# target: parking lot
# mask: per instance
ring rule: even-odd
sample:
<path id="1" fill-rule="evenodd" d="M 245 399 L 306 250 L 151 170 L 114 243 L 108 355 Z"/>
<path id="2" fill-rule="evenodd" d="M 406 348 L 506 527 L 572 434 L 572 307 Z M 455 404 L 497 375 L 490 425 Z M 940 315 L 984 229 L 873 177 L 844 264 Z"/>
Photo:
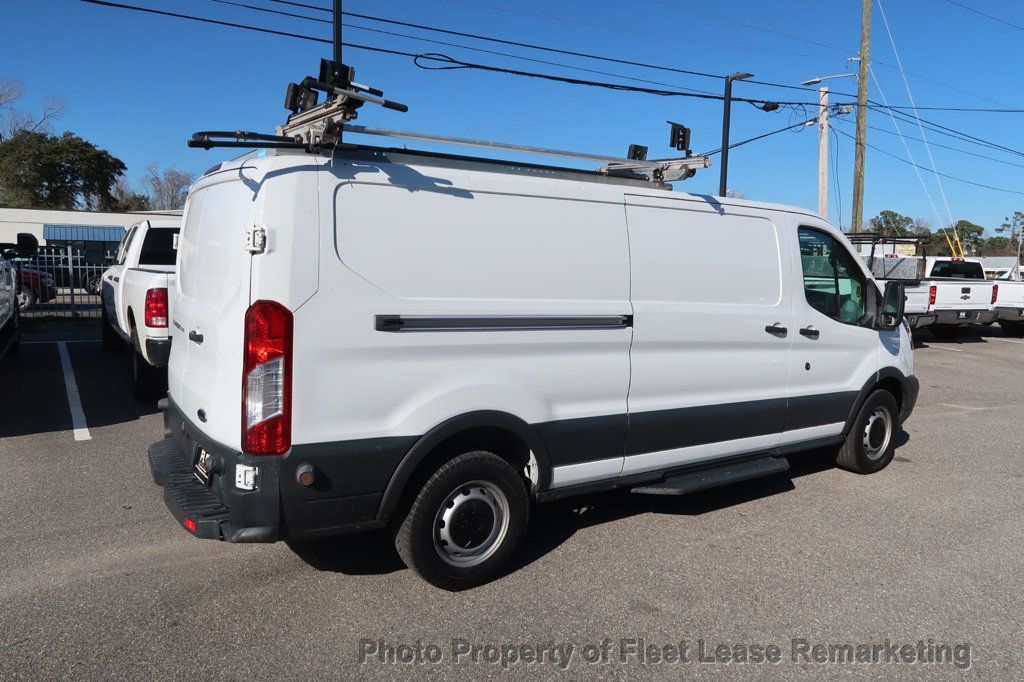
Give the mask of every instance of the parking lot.
<path id="1" fill-rule="evenodd" d="M 878 475 L 858 476 L 832 467 L 829 452 L 794 457 L 788 474 L 680 498 L 601 494 L 537 508 L 522 552 L 510 575 L 463 594 L 439 591 L 405 570 L 385 535 L 354 536 L 303 545 L 230 545 L 192 538 L 170 517 L 148 472 L 146 446 L 163 435 L 157 406 L 132 399 L 127 355 L 102 351 L 97 336 L 58 329 L 27 334 L 20 353 L 0 361 L 0 461 L 3 465 L 0 505 L 0 678 L 111 677 L 121 678 L 427 676 L 446 674 L 548 676 L 565 667 L 576 677 L 715 675 L 960 676 L 1010 680 L 1024 664 L 1024 551 L 1024 478 L 1020 432 L 1024 343 L 993 328 L 942 343 L 923 332 L 915 358 L 922 394 L 891 465 Z M 970 658 L 952 662 L 819 662 L 793 652 L 807 645 L 970 645 Z M 720 644 L 750 648 L 777 644 L 784 655 L 779 663 L 701 661 Z M 622 641 L 637 639 L 660 649 L 685 642 L 688 660 L 669 662 L 620 656 Z M 437 644 L 440 662 L 402 663 L 409 650 Z M 526 662 L 525 647 L 548 654 L 543 663 Z M 586 661 L 609 638 L 609 655 Z"/>

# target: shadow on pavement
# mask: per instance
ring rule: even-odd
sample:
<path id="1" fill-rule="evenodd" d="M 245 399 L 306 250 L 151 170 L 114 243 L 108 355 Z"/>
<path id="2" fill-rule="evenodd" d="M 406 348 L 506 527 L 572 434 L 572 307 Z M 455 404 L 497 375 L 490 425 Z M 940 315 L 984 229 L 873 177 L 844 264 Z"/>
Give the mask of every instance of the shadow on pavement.
<path id="1" fill-rule="evenodd" d="M 586 495 L 536 506 L 532 509 L 529 530 L 507 572 L 515 572 L 555 550 L 581 529 L 612 522 L 633 516 L 650 513 L 683 516 L 696 516 L 794 490 L 793 480 L 834 468 L 835 448 L 826 448 L 788 456 L 791 469 L 785 473 L 678 497 L 631 494 L 627 491 L 615 491 Z M 388 531 L 373 531 L 320 540 L 288 543 L 298 556 L 317 570 L 338 572 L 351 575 L 388 574 L 406 568 L 395 550 Z M 909 441 L 909 435 L 901 430 L 895 447 L 900 448 Z M 909 461 L 897 456 L 895 461 Z"/>
<path id="2" fill-rule="evenodd" d="M 70 430 L 72 426 L 65 381 L 57 343 L 51 342 L 27 343 L 24 338 L 19 352 L 0 361 L 0 438 Z M 156 402 L 140 402 L 133 395 L 128 352 L 103 351 L 99 342 L 86 341 L 66 343 L 88 428 L 93 428 L 133 421 L 157 411 Z"/>

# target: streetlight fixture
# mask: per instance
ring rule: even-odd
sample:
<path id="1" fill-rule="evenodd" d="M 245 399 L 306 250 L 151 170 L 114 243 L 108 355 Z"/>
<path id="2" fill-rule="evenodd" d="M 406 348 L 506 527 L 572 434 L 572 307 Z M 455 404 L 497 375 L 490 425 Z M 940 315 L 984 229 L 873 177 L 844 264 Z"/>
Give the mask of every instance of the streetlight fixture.
<path id="1" fill-rule="evenodd" d="M 719 196 L 725 197 L 727 192 L 727 180 L 729 144 L 730 118 L 731 114 L 732 82 L 735 80 L 742 80 L 752 78 L 754 74 L 743 72 L 738 72 L 730 75 L 725 78 L 725 83 L 723 119 L 723 128 L 722 139 Z"/>
<path id="2" fill-rule="evenodd" d="M 818 169 L 818 213 L 827 219 L 828 213 L 828 162 L 829 142 L 828 101 L 829 89 L 826 85 L 819 89 L 819 114 L 818 118 L 819 140 Z M 802 82 L 801 86 L 808 86 L 815 85 L 827 80 L 846 77 L 857 77 L 855 73 L 846 73 L 812 78 Z"/>
<path id="3" fill-rule="evenodd" d="M 856 77 L 857 73 L 846 73 L 844 74 L 839 74 L 821 77 L 817 77 L 804 81 L 799 85 L 808 86 L 816 85 L 826 80 L 847 77 Z"/>

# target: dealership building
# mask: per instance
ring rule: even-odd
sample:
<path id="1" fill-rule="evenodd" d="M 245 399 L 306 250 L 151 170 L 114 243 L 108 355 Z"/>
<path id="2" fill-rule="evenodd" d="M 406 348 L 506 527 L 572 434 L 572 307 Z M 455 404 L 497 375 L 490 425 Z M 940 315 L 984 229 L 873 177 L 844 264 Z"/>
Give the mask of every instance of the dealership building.
<path id="1" fill-rule="evenodd" d="M 36 236 L 40 244 L 55 247 L 71 247 L 86 256 L 87 260 L 99 262 L 113 254 L 127 227 L 146 219 L 157 218 L 180 217 L 182 211 L 163 211 L 128 213 L 9 208 L 0 208 L 0 243 L 14 243 L 18 233 L 30 233 Z"/>

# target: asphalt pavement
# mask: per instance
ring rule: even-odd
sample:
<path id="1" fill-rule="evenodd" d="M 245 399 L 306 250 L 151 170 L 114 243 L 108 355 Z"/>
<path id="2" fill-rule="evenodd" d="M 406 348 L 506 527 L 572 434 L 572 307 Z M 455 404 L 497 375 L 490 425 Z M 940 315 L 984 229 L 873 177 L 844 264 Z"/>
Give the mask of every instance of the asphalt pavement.
<path id="1" fill-rule="evenodd" d="M 498 677 L 718 677 L 857 677 L 1021 679 L 1024 662 L 1024 479 L 1020 425 L 1024 412 L 1024 344 L 993 327 L 952 342 L 924 339 L 914 356 L 922 394 L 889 468 L 869 477 L 834 469 L 829 451 L 794 456 L 790 473 L 680 498 L 600 494 L 536 508 L 520 559 L 507 575 L 486 586 L 457 594 L 437 590 L 404 569 L 387 536 L 378 533 L 296 545 L 232 545 L 192 538 L 168 513 L 147 469 L 146 446 L 163 435 L 157 406 L 131 398 L 127 353 L 104 352 L 91 334 L 36 334 L 0 367 L 0 679 L 99 678 L 205 678 Z M 72 417 L 78 399 L 84 424 Z M 77 393 L 68 387 L 68 362 Z"/>

